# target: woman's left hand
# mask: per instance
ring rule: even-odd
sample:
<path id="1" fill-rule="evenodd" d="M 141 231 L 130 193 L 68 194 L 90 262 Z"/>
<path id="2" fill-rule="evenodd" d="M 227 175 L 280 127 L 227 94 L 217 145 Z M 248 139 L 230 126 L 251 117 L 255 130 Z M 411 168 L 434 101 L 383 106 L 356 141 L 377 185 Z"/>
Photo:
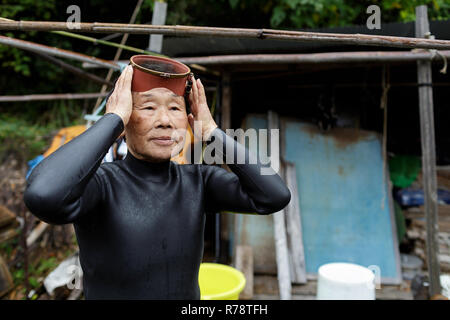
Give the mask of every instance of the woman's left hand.
<path id="1" fill-rule="evenodd" d="M 201 83 L 200 79 L 196 79 L 192 75 L 192 89 L 189 95 L 190 104 L 191 112 L 188 116 L 188 120 L 193 132 L 195 128 L 194 125 L 194 121 L 198 121 L 201 122 L 201 135 L 203 141 L 208 140 L 213 130 L 218 127 L 213 118 L 209 109 L 203 84 Z M 196 135 L 200 133 L 194 132 Z"/>

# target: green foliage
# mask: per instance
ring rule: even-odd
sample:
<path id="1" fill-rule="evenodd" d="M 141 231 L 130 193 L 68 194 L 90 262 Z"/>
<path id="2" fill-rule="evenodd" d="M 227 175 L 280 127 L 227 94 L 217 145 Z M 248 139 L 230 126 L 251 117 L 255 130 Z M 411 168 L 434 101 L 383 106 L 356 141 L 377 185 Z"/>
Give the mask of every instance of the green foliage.
<path id="1" fill-rule="evenodd" d="M 31 276 L 27 279 L 29 280 L 29 283 L 33 289 L 34 287 L 35 289 L 39 287 L 40 285 L 39 281 L 34 277 Z"/>
<path id="2" fill-rule="evenodd" d="M 237 6 L 239 2 L 239 0 L 229 0 L 229 3 L 232 9 L 235 9 Z"/>
<path id="3" fill-rule="evenodd" d="M 312 28 L 332 26 L 343 26 L 357 22 L 358 17 L 365 15 L 368 4 L 361 1 L 327 0 L 277 0 L 272 12 L 271 21 L 272 27 L 297 28 Z"/>
<path id="4" fill-rule="evenodd" d="M 31 273 L 39 275 L 45 275 L 49 272 L 54 269 L 58 266 L 58 261 L 55 257 L 51 257 L 47 259 L 41 259 L 36 266 L 30 266 L 30 273 Z"/>
<path id="5" fill-rule="evenodd" d="M 380 6 L 383 23 L 392 22 L 405 22 L 414 20 L 415 16 L 414 11 L 416 6 L 423 4 L 428 6 L 430 19 L 450 19 L 450 2 L 446 0 L 373 0 L 369 1 L 353 0 L 269 0 L 265 1 L 257 0 L 167 0 L 168 5 L 167 24 L 201 25 L 231 27 L 254 27 L 287 28 L 294 29 L 331 27 L 355 24 L 365 24 L 368 16 L 366 10 L 369 5 L 375 4 Z M 146 0 L 141 11 L 143 17 L 146 10 L 151 10 L 152 0 Z M 150 22 L 150 16 L 145 21 Z M 139 21 L 144 21 L 140 16 Z"/>
<path id="6" fill-rule="evenodd" d="M 15 285 L 17 285 L 24 282 L 25 272 L 23 268 L 18 268 L 12 272 L 13 281 Z"/>
<path id="7" fill-rule="evenodd" d="M 450 16 L 450 2 L 447 0 L 379 0 L 370 1 L 340 0 L 278 0 L 272 10 L 271 23 L 272 27 L 301 28 L 310 28 L 325 27 L 342 26 L 354 24 L 364 24 L 368 16 L 366 12 L 367 7 L 372 4 L 379 5 L 381 9 L 381 17 L 383 22 L 405 22 L 415 20 L 415 7 L 422 4 L 428 5 L 430 19 L 448 19 Z"/>
<path id="8" fill-rule="evenodd" d="M 29 160 L 44 152 L 48 147 L 53 135 L 60 129 L 64 127 L 85 123 L 82 117 L 83 112 L 82 107 L 77 101 L 58 100 L 49 103 L 44 112 L 30 102 L 17 107 L 28 111 L 22 114 L 16 113 L 11 105 L 8 113 L 0 114 L 0 161 L 6 158 L 7 154 L 14 153 L 17 158 L 23 160 Z"/>
<path id="9" fill-rule="evenodd" d="M 3 1 L 0 7 L 1 17 L 14 20 L 32 20 L 38 18 L 41 20 L 49 20 L 55 12 L 56 6 L 55 7 L 56 0 L 37 1 L 31 0 L 21 0 L 19 1 Z M 31 74 L 30 70 L 32 62 L 30 56 L 24 54 L 22 50 L 1 45 L 0 48 L 0 61 L 2 61 L 1 66 L 3 70 L 10 68 L 16 72 L 24 76 L 30 76 Z M 37 32 L 20 33 L 15 37 L 13 32 L 7 32 L 5 35 L 9 37 L 14 37 L 24 40 L 35 39 L 37 35 Z"/>
<path id="10" fill-rule="evenodd" d="M 383 14 L 385 11 L 388 15 L 388 19 L 392 19 L 394 21 L 400 21 L 407 22 L 415 20 L 415 7 L 421 5 L 427 5 L 428 9 L 429 18 L 433 20 L 441 20 L 450 18 L 450 2 L 447 0 L 387 0 L 383 1 L 380 1 L 380 6 Z"/>
<path id="11" fill-rule="evenodd" d="M 11 255 L 13 248 L 17 246 L 18 244 L 18 237 L 15 237 L 7 241 L 0 243 L 0 254 L 5 257 L 9 257 Z"/>
<path id="12" fill-rule="evenodd" d="M 59 262 L 55 257 L 51 257 L 46 259 L 41 259 L 34 265 L 30 264 L 28 270 L 28 281 L 31 287 L 35 289 L 40 288 L 41 284 L 38 279 L 44 277 L 58 266 Z M 25 277 L 25 271 L 20 263 L 12 272 L 13 281 L 15 285 L 18 285 L 24 283 Z"/>
<path id="13" fill-rule="evenodd" d="M 19 159 L 26 160 L 34 157 L 42 153 L 45 149 L 48 143 L 47 139 L 43 138 L 50 133 L 52 127 L 41 127 L 35 124 L 30 124 L 23 119 L 17 116 L 9 116 L 1 113 L 0 118 L 0 160 L 4 160 L 8 154 L 13 153 Z"/>

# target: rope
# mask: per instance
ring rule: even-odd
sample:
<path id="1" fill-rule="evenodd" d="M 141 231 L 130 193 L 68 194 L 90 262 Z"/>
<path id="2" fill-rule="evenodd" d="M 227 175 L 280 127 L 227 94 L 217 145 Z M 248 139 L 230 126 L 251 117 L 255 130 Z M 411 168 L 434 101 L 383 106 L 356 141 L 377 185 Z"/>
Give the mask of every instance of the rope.
<path id="1" fill-rule="evenodd" d="M 447 60 L 446 56 L 442 55 L 443 54 L 436 50 L 433 50 L 437 52 L 435 53 L 440 56 L 443 60 L 444 61 L 444 65 L 442 69 L 441 68 L 440 73 L 445 74 L 447 73 Z"/>
<path id="2" fill-rule="evenodd" d="M 431 59 L 429 60 L 433 60 L 436 56 L 440 56 L 443 59 L 444 65 L 442 69 L 440 69 L 440 73 L 445 74 L 446 74 L 447 70 L 447 58 L 438 51 L 439 50 L 433 49 L 428 49 L 428 50 L 431 54 Z M 434 40 L 435 38 L 435 36 L 430 33 L 432 32 L 428 32 L 425 34 L 425 38 Z"/>
<path id="3" fill-rule="evenodd" d="M 417 49 L 412 49 L 411 52 L 421 52 L 426 51 L 430 52 L 431 55 L 430 60 L 431 61 L 437 57 L 435 56 L 439 56 L 442 59 L 444 64 L 442 68 L 441 68 L 439 72 L 443 74 L 446 74 L 447 72 L 447 59 L 439 50 L 433 49 L 419 49 L 415 48 Z M 430 32 L 428 32 L 425 34 L 425 38 L 430 39 L 435 39 L 435 37 L 433 34 L 432 36 Z"/>

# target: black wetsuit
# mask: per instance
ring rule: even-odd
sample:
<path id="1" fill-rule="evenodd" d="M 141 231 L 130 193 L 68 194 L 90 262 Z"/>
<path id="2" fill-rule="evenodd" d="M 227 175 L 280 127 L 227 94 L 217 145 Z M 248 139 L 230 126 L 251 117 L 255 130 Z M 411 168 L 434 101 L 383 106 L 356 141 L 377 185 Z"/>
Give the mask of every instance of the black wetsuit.
<path id="1" fill-rule="evenodd" d="M 198 273 L 203 253 L 205 212 L 215 213 L 224 210 L 246 213 L 268 214 L 276 212 L 285 207 L 290 200 L 290 191 L 278 175 L 260 175 L 260 164 L 248 164 L 248 150 L 218 128 L 211 134 L 225 145 L 232 144 L 236 154 L 246 152 L 246 164 L 230 164 L 230 172 L 218 166 L 198 164 L 180 165 L 172 161 L 153 163 L 137 159 L 129 151 L 125 159 L 107 163 L 101 163 L 109 148 L 125 128 L 119 115 L 109 113 L 105 115 L 86 131 L 60 148 L 42 161 L 32 172 L 28 180 L 24 197 L 25 203 L 31 212 L 42 220 L 51 224 L 74 224 L 80 251 L 80 260 L 83 271 L 83 284 L 86 299 L 199 299 Z"/>

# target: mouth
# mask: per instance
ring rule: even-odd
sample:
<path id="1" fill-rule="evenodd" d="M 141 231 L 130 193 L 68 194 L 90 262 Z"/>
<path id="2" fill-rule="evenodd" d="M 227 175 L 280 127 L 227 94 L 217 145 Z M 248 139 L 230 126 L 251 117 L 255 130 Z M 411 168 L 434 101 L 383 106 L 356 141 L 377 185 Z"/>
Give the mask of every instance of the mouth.
<path id="1" fill-rule="evenodd" d="M 175 141 L 169 136 L 159 136 L 161 137 L 156 137 L 151 139 L 151 141 L 159 145 L 164 146 L 169 146 L 175 143 Z"/>

